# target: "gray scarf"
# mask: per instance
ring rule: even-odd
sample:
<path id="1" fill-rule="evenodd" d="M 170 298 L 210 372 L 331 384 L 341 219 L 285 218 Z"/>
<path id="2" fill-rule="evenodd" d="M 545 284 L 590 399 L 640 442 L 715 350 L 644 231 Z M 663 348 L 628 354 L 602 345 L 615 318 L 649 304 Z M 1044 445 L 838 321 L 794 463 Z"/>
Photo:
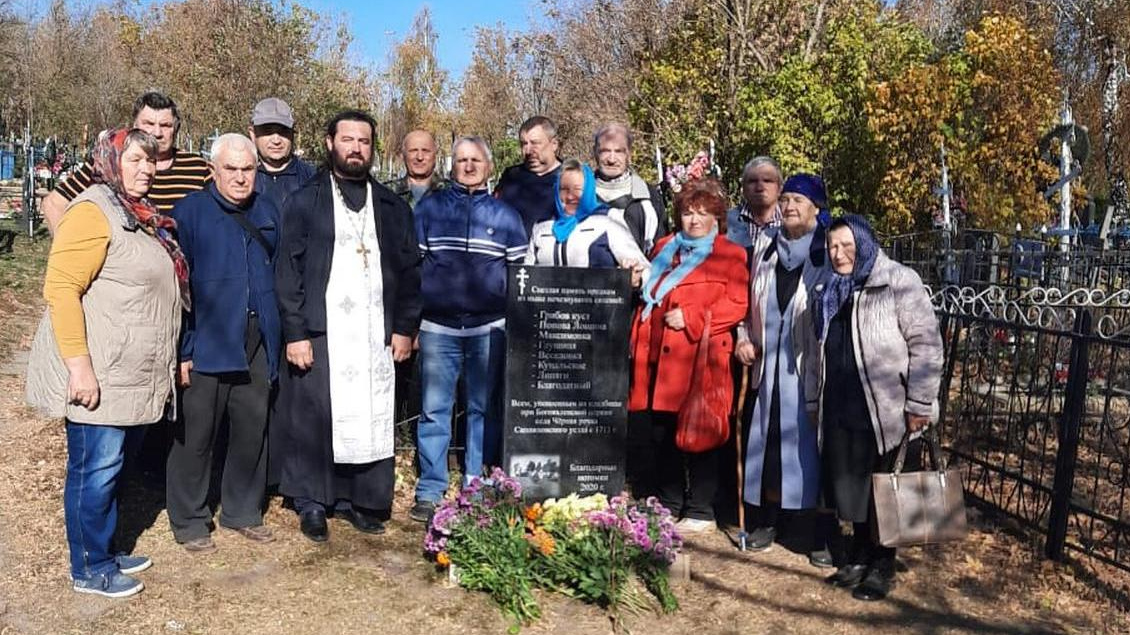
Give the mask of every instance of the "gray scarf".
<path id="1" fill-rule="evenodd" d="M 632 175 L 631 171 L 626 171 L 623 175 L 607 181 L 598 174 L 596 176 L 596 192 L 599 199 L 606 202 L 615 200 L 623 196 L 631 194 L 632 186 Z"/>
<path id="2" fill-rule="evenodd" d="M 794 240 L 787 239 L 783 230 L 777 233 L 777 242 L 779 261 L 784 265 L 785 269 L 791 271 L 804 264 L 809 256 L 815 229 Z"/>

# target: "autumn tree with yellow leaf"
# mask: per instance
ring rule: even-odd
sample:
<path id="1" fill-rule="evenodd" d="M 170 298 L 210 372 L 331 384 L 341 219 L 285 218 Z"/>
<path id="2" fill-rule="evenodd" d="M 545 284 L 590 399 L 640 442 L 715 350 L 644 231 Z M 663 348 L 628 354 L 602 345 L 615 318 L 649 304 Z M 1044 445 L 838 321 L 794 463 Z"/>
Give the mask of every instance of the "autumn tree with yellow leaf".
<path id="1" fill-rule="evenodd" d="M 1039 138 L 1053 125 L 1060 96 L 1058 76 L 1050 54 L 1040 46 L 1033 34 L 1017 19 L 995 15 L 983 19 L 976 29 L 966 32 L 962 47 L 930 64 L 912 67 L 896 79 L 877 85 L 867 110 L 870 125 L 880 144 L 885 171 L 878 196 L 880 227 L 891 233 L 928 227 L 939 200 L 934 190 L 940 181 L 940 149 L 944 141 L 955 195 L 966 200 L 967 226 L 1008 231 L 1017 224 L 1029 228 L 1045 222 L 1053 211 L 1040 193 L 1055 177 L 1054 167 L 1041 163 L 1038 154 Z"/>

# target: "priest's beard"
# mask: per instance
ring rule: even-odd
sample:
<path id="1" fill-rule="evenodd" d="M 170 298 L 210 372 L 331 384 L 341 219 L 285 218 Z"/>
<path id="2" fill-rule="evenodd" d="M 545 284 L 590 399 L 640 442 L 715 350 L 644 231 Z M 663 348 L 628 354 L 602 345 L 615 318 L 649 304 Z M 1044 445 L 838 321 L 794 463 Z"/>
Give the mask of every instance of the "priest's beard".
<path id="1" fill-rule="evenodd" d="M 371 156 L 367 157 L 362 153 L 355 152 L 343 155 L 336 147 L 331 154 L 331 159 L 334 171 L 343 178 L 356 180 L 365 178 L 367 176 L 371 161 Z"/>

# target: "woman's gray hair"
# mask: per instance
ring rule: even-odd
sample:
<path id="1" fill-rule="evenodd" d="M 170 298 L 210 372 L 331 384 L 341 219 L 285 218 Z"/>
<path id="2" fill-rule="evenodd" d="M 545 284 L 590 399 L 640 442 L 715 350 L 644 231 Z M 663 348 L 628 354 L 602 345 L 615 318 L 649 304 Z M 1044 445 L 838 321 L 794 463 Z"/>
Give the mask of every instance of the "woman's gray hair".
<path id="1" fill-rule="evenodd" d="M 214 163 L 224 151 L 233 150 L 243 150 L 248 152 L 257 159 L 257 152 L 255 144 L 245 135 L 237 133 L 227 133 L 218 137 L 213 143 L 210 149 L 210 158 Z"/>
<path id="2" fill-rule="evenodd" d="M 777 181 L 778 185 L 782 185 L 784 180 L 782 170 L 779 164 L 771 157 L 762 155 L 755 157 L 746 163 L 741 172 L 741 181 L 744 183 L 745 176 L 752 170 L 767 165 L 772 167 L 777 177 Z"/>
<path id="3" fill-rule="evenodd" d="M 489 145 L 482 137 L 473 135 L 469 136 L 461 136 L 455 139 L 451 148 L 451 157 L 454 159 L 457 150 L 462 144 L 469 143 L 475 145 L 483 154 L 489 164 L 493 165 L 493 156 Z"/>
<path id="4" fill-rule="evenodd" d="M 138 146 L 150 157 L 156 157 L 158 153 L 158 143 L 155 137 L 139 128 L 130 129 L 124 140 L 123 151 L 134 145 Z M 105 131 L 98 136 L 100 140 Z"/>

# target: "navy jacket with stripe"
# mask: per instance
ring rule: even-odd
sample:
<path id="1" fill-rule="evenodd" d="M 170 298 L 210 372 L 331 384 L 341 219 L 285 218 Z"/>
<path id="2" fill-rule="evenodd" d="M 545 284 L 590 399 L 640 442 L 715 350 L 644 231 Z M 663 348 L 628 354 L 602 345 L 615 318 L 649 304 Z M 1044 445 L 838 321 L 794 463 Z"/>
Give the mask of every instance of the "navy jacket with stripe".
<path id="1" fill-rule="evenodd" d="M 425 196 L 414 208 L 415 229 L 423 262 L 421 274 L 422 319 L 450 328 L 474 328 L 505 317 L 507 293 L 507 263 L 523 261 L 528 242 L 522 218 L 509 204 L 494 198 L 484 189 L 471 192 L 457 182 L 449 187 Z"/>

